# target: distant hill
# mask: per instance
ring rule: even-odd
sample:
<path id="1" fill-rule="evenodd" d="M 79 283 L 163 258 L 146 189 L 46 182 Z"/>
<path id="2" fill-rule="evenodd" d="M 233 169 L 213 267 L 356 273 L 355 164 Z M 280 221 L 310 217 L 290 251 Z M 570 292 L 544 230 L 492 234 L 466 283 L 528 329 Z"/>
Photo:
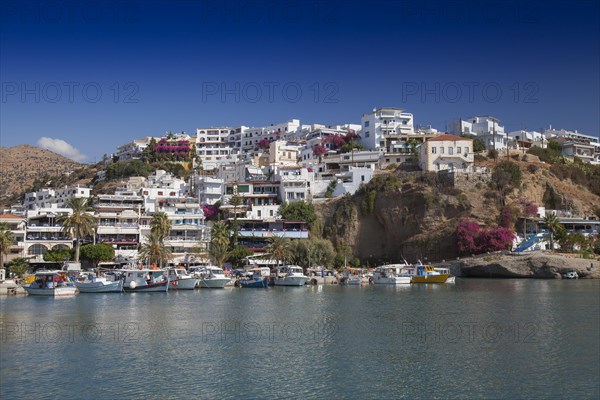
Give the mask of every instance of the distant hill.
<path id="1" fill-rule="evenodd" d="M 39 182 L 44 179 L 49 179 L 52 177 L 66 177 L 70 175 L 75 171 L 87 167 L 85 164 L 81 164 L 63 156 L 48 150 L 29 145 L 24 144 L 12 147 L 0 147 L 0 205 L 6 206 L 15 201 L 20 201 L 19 198 L 23 192 L 31 188 L 36 180 Z"/>

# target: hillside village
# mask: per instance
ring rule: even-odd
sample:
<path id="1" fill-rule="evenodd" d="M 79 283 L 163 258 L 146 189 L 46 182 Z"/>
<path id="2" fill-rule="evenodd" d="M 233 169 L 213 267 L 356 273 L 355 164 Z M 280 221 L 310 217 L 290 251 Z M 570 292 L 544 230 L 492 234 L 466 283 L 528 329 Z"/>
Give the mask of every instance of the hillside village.
<path id="1" fill-rule="evenodd" d="M 286 238 L 293 242 L 309 241 L 316 249 L 318 240 L 325 249 L 311 261 L 332 268 L 351 262 L 356 266 L 407 258 L 436 260 L 497 249 L 484 246 L 465 248 L 456 232 L 469 223 L 490 230 L 492 226 L 511 231 L 500 247 L 521 251 L 572 245 L 571 249 L 594 248 L 600 224 L 600 138 L 567 130 L 524 131 L 506 132 L 498 119 L 489 115 L 451 121 L 445 133 L 429 127 L 414 126 L 413 115 L 399 108 L 379 108 L 361 116 L 361 123 L 328 126 L 317 124 L 303 125 L 296 119 L 261 127 L 199 127 L 194 134 L 178 133 L 144 137 L 121 145 L 90 172 L 78 172 L 85 183 L 53 185 L 58 179 L 38 183 L 23 195 L 22 202 L 6 208 L 0 218 L 12 237 L 2 263 L 21 257 L 38 266 L 75 247 L 73 237 L 60 226 L 60 216 L 73 212 L 67 205 L 68 198 L 90 198 L 97 224 L 93 234 L 83 239 L 82 244 L 109 244 L 114 250 L 114 258 L 104 264 L 119 265 L 137 263 L 140 249 L 150 235 L 152 218 L 158 213 L 165 213 L 172 225 L 163 245 L 171 251 L 170 263 L 185 265 L 215 262 L 211 255 L 211 230 L 219 219 L 227 224 L 231 239 L 228 265 L 241 265 L 253 262 L 270 264 L 273 238 Z M 553 214 L 568 233 L 582 235 L 587 242 L 549 239 L 543 220 Z M 565 196 L 577 190 L 581 195 Z M 311 263 L 294 259 L 299 265 Z"/>

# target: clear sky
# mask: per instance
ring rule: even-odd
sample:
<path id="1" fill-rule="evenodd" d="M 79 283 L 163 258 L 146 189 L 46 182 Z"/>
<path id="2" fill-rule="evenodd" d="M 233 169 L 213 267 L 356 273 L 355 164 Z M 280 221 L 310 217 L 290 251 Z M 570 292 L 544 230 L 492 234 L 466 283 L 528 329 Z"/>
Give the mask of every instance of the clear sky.
<path id="1" fill-rule="evenodd" d="M 539 130 L 550 125 L 598 136 L 600 129 L 600 1 L 518 1 L 480 2 L 471 0 L 443 2 L 424 1 L 253 1 L 245 2 L 223 1 L 41 1 L 37 2 L 2 0 L 0 10 L 1 145 L 38 144 L 60 150 L 78 160 L 93 161 L 131 139 L 172 131 L 194 133 L 197 127 L 236 125 L 261 126 L 297 118 L 303 123 L 360 123 L 360 115 L 380 106 L 401 107 L 414 114 L 416 123 L 444 130 L 447 120 L 490 114 L 498 117 L 509 131 L 523 128 Z"/>

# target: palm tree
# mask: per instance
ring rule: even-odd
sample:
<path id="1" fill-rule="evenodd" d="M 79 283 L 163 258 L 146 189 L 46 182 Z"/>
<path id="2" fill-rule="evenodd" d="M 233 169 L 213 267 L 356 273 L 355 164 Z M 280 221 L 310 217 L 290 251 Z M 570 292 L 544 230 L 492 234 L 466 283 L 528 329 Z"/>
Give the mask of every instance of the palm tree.
<path id="1" fill-rule="evenodd" d="M 87 212 L 94 211 L 89 198 L 79 198 L 71 197 L 66 201 L 65 206 L 72 209 L 72 214 L 59 216 L 56 220 L 62 225 L 62 232 L 67 235 L 74 236 L 76 242 L 74 262 L 79 262 L 80 249 L 81 245 L 81 239 L 94 235 L 95 229 L 97 225 L 97 219 L 92 215 Z"/>
<path id="2" fill-rule="evenodd" d="M 154 214 L 153 218 L 150 223 L 151 231 L 156 232 L 159 238 L 163 240 L 168 236 L 171 230 L 171 222 L 168 217 L 166 213 L 162 212 L 158 212 Z"/>
<path id="3" fill-rule="evenodd" d="M 171 251 L 164 244 L 162 240 L 157 232 L 151 232 L 146 238 L 146 242 L 141 245 L 139 253 L 140 257 L 144 259 L 147 259 L 149 263 L 158 264 L 162 269 L 163 263 L 171 259 L 172 255 Z"/>
<path id="4" fill-rule="evenodd" d="M 233 232 L 233 247 L 237 246 L 238 242 L 238 237 L 239 233 L 238 230 L 237 212 L 238 208 L 242 203 L 242 197 L 238 195 L 236 190 L 236 193 L 230 198 L 229 203 L 230 205 L 234 207 L 234 211 Z"/>
<path id="5" fill-rule="evenodd" d="M 215 223 L 211 229 L 211 237 L 209 245 L 209 255 L 212 260 L 217 266 L 222 267 L 229 256 L 230 253 L 229 248 L 229 230 L 227 226 L 224 222 L 220 221 Z"/>
<path id="6" fill-rule="evenodd" d="M 270 253 L 272 259 L 276 260 L 278 266 L 282 262 L 289 260 L 292 255 L 291 250 L 291 243 L 288 238 L 280 237 L 276 236 L 269 239 L 269 244 L 266 251 Z"/>
<path id="7" fill-rule="evenodd" d="M 14 237 L 13 233 L 9 229 L 8 223 L 0 223 L 0 269 L 3 264 L 3 255 L 8 255 L 8 254 L 13 243 Z"/>
<path id="8" fill-rule="evenodd" d="M 544 217 L 543 221 L 550 234 L 550 249 L 554 251 L 554 236 L 555 234 L 561 227 L 562 226 L 557 217 L 556 214 L 548 214 Z"/>

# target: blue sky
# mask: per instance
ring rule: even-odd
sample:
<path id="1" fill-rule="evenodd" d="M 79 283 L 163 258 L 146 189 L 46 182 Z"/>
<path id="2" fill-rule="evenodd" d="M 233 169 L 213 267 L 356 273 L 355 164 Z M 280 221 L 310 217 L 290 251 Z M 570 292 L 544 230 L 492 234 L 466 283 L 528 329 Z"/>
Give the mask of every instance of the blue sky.
<path id="1" fill-rule="evenodd" d="M 42 143 L 84 161 L 93 161 L 131 139 L 170 131 L 194 133 L 197 127 L 236 125 L 262 126 L 298 117 L 302 123 L 360 123 L 360 115 L 380 106 L 398 106 L 414 114 L 416 123 L 442 129 L 449 120 L 483 114 L 496 115 L 508 130 L 556 127 L 597 135 L 600 131 L 600 3 L 596 1 L 497 2 L 453 1 L 449 2 L 391 1 L 370 2 L 256 1 L 245 2 L 223 1 L 24 2 L 7 0 L 0 3 L 0 141 L 2 146 Z"/>

